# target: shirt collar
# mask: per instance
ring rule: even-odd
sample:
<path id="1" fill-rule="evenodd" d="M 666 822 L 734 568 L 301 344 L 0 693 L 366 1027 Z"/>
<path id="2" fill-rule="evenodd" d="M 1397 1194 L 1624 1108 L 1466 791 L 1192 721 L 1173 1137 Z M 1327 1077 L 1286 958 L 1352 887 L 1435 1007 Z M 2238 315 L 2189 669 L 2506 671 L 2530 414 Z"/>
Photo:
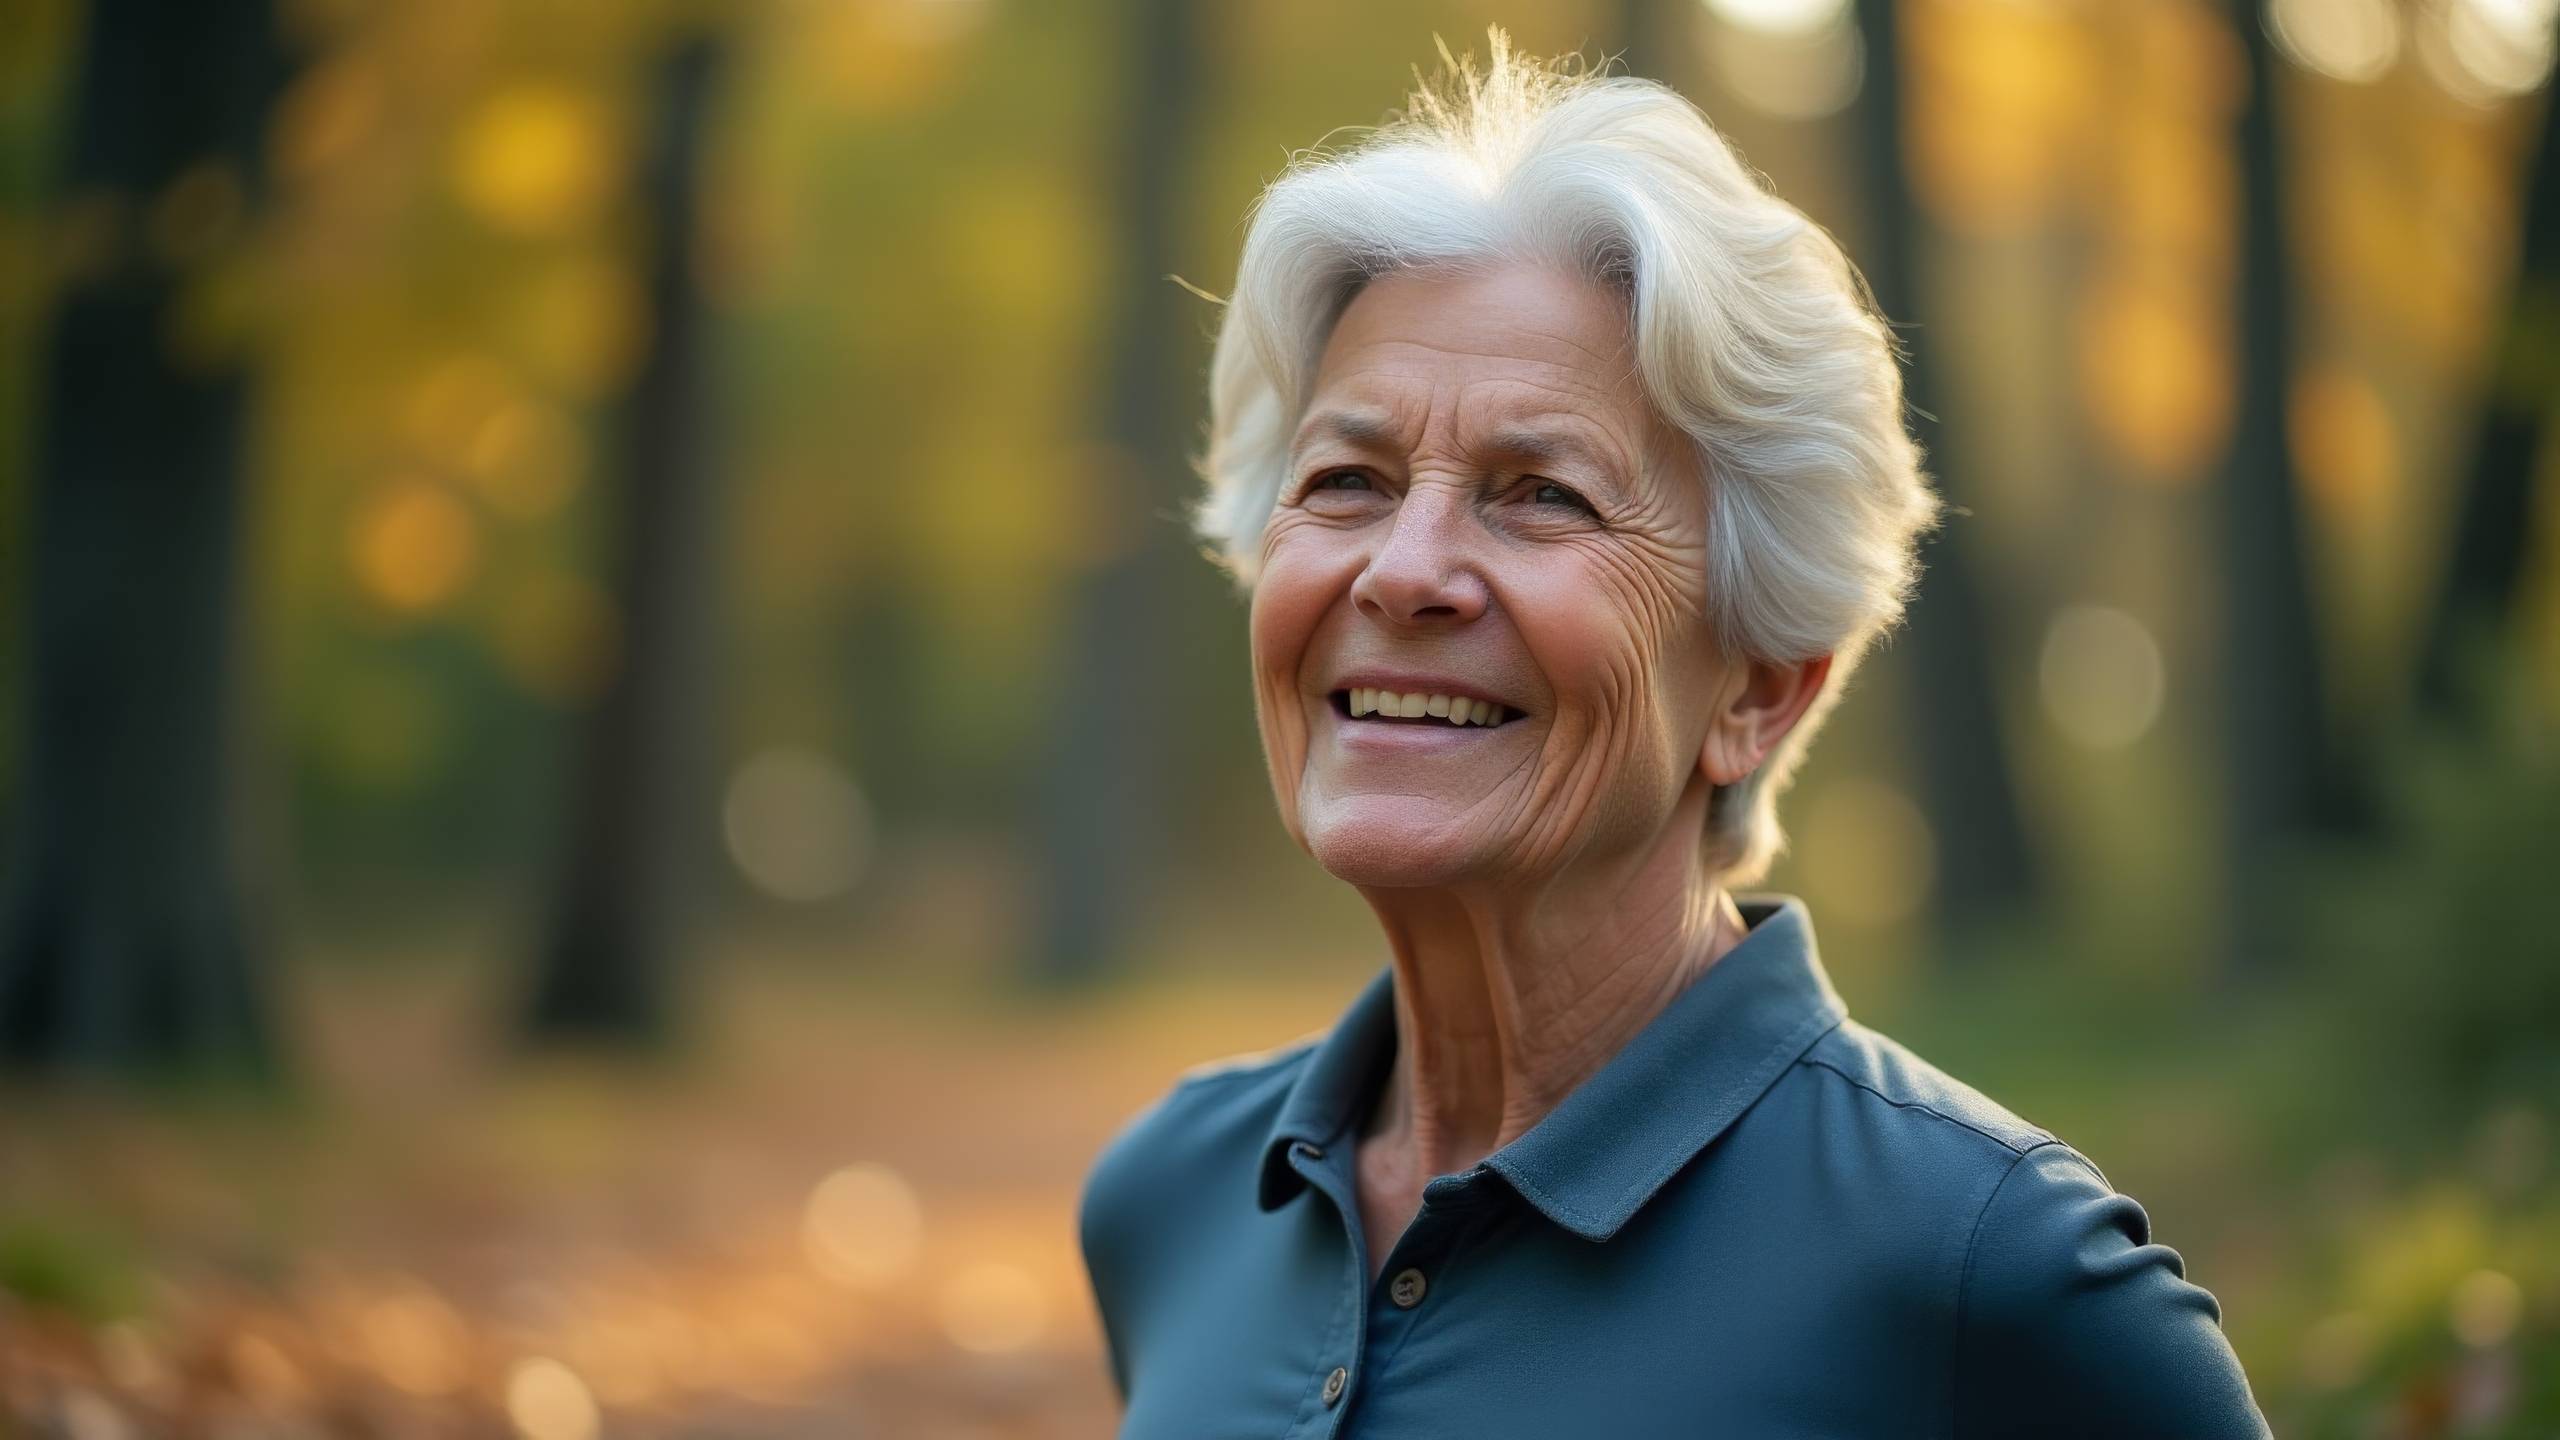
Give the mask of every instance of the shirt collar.
<path id="1" fill-rule="evenodd" d="M 1820 964 L 1808 911 L 1794 896 L 1736 897 L 1749 933 L 1537 1125 L 1483 1161 L 1553 1222 L 1591 1241 L 1609 1239 L 1676 1173 L 1713 1141 L 1815 1041 L 1846 1018 L 1846 1009 Z M 1308 1183 L 1286 1156 L 1291 1144 L 1330 1145 L 1357 1135 L 1397 1050 L 1392 965 L 1370 982 L 1315 1050 L 1295 1081 L 1261 1151 L 1260 1205 L 1270 1211 L 1291 1198 Z"/>

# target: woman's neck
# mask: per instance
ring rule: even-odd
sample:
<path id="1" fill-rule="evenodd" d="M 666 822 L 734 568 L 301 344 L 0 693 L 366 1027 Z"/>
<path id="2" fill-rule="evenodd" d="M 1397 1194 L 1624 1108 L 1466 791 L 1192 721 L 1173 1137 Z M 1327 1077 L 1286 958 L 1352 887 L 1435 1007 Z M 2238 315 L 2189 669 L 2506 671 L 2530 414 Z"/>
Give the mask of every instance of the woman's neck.
<path id="1" fill-rule="evenodd" d="M 1700 868 L 1694 828 L 1678 843 L 1667 842 L 1601 873 L 1569 875 L 1536 887 L 1363 891 L 1382 922 L 1393 951 L 1398 1042 L 1394 1063 L 1363 1141 L 1379 1180 L 1414 1193 L 1433 1176 L 1464 1170 L 1530 1129 L 1665 1009 L 1676 996 L 1743 938 L 1746 926 L 1732 898 Z"/>

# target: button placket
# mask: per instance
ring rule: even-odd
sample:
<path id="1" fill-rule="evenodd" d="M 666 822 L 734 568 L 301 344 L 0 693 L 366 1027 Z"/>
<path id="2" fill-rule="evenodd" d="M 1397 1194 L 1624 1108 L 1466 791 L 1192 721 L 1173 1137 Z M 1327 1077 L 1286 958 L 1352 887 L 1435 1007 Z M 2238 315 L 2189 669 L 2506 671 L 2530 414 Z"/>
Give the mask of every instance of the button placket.
<path id="1" fill-rule="evenodd" d="M 1345 1260 L 1347 1287 L 1339 1313 L 1342 1330 L 1329 1328 L 1323 1349 L 1332 1356 L 1349 1356 L 1310 1376 L 1309 1383 L 1318 1406 L 1301 1412 L 1301 1420 L 1290 1432 L 1293 1437 L 1331 1437 L 1349 1414 L 1346 1408 L 1354 1364 L 1365 1364 L 1369 1338 L 1369 1308 L 1367 1302 L 1365 1237 L 1358 1237 Z M 1317 1141 L 1297 1140 L 1289 1146 L 1292 1163 L 1313 1188 L 1330 1201 L 1346 1225 L 1346 1241 L 1357 1235 L 1356 1211 L 1342 1157 Z"/>
<path id="2" fill-rule="evenodd" d="M 1372 1286 L 1364 1375 L 1371 1388 L 1392 1382 L 1398 1356 L 1426 1318 L 1422 1304 L 1435 1285 L 1446 1280 L 1448 1270 L 1487 1238 L 1494 1219 L 1485 1194 L 1445 1179 L 1426 1187 L 1423 1209 L 1412 1229 L 1387 1260 L 1395 1266 L 1382 1290 Z"/>

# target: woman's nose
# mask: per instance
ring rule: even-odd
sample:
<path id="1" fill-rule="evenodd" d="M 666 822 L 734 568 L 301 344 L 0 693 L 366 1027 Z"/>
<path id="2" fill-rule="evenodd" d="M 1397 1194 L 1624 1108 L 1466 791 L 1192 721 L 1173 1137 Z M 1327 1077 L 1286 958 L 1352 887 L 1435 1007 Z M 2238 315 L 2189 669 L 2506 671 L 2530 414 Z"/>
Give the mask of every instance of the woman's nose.
<path id="1" fill-rule="evenodd" d="M 1483 580 L 1466 556 L 1465 533 L 1470 521 L 1468 507 L 1456 487 L 1416 484 L 1406 493 L 1376 551 L 1352 584 L 1353 604 L 1371 619 L 1397 625 L 1465 622 L 1482 614 L 1487 600 Z"/>

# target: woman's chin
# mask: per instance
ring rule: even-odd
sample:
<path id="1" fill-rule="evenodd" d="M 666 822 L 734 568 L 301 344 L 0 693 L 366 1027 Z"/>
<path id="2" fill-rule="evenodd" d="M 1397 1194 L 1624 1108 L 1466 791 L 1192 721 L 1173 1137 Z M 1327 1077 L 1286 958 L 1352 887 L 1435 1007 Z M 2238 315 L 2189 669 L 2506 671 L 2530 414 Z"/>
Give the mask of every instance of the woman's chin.
<path id="1" fill-rule="evenodd" d="M 1329 874 L 1349 884 L 1385 888 L 1427 887 L 1458 883 L 1484 871 L 1488 857 L 1479 838 L 1465 834 L 1460 826 L 1434 826 L 1410 816 L 1367 816 L 1347 814 L 1315 821 L 1307 826 L 1305 838 L 1308 851 Z"/>

